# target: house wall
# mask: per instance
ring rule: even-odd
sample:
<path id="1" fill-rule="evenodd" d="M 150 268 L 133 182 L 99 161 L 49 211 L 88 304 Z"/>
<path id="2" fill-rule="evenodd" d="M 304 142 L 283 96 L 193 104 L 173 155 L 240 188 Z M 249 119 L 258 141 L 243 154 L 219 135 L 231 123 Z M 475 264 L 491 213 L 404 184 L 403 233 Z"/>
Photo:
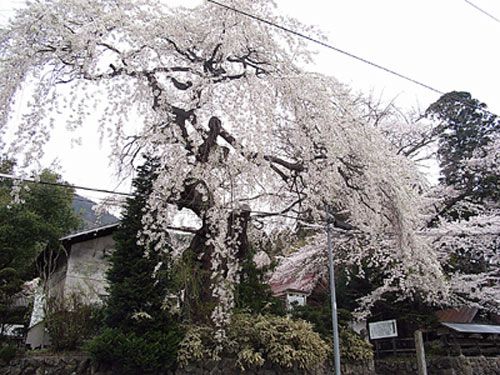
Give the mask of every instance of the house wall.
<path id="1" fill-rule="evenodd" d="M 46 286 L 49 298 L 58 298 L 63 296 L 66 278 L 65 277 L 67 269 L 67 261 L 65 256 L 57 262 L 59 263 L 54 272 L 49 272 L 50 276 L 48 277 Z M 52 265 L 48 266 L 52 268 Z"/>
<path id="2" fill-rule="evenodd" d="M 109 267 L 109 256 L 113 250 L 115 244 L 111 234 L 109 235 L 100 237 L 76 243 L 71 246 L 71 250 L 67 268 L 64 295 L 67 297 L 75 293 L 85 297 L 85 302 L 90 303 L 98 303 L 102 301 L 102 297 L 107 295 L 106 289 L 108 285 L 105 275 Z"/>
<path id="3" fill-rule="evenodd" d="M 26 339 L 26 344 L 29 348 L 34 349 L 42 349 L 50 346 L 50 338 L 46 329 L 43 321 L 42 321 L 29 328 Z"/>
<path id="4" fill-rule="evenodd" d="M 27 336 L 26 344 L 34 348 L 50 346 L 50 340 L 43 321 L 45 316 L 44 311 L 46 292 L 50 298 L 69 297 L 73 294 L 79 295 L 84 303 L 100 303 L 103 296 L 107 294 L 106 289 L 108 284 L 105 275 L 109 265 L 109 256 L 114 248 L 112 234 L 72 244 L 69 253 L 69 259 L 63 258 L 58 258 L 58 266 L 48 279 L 45 292 L 42 286 L 37 289 L 29 328 Z"/>
<path id="5" fill-rule="evenodd" d="M 304 293 L 287 292 L 286 295 L 286 306 L 288 310 L 291 310 L 295 304 L 298 306 L 302 306 L 306 305 L 306 301 L 307 295 Z"/>

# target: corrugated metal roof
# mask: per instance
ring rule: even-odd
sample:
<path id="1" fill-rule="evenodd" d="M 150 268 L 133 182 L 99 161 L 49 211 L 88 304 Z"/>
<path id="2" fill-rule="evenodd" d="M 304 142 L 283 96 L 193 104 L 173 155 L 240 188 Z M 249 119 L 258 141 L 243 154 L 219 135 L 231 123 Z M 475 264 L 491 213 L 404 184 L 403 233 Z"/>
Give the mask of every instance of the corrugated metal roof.
<path id="1" fill-rule="evenodd" d="M 449 309 L 438 311 L 435 313 L 440 322 L 459 323 L 471 323 L 478 311 L 478 308 L 474 307 L 463 307 L 461 308 L 453 309 Z"/>
<path id="2" fill-rule="evenodd" d="M 500 325 L 495 325 L 473 324 L 449 323 L 443 323 L 441 324 L 449 328 L 458 332 L 465 333 L 496 334 L 500 334 Z"/>

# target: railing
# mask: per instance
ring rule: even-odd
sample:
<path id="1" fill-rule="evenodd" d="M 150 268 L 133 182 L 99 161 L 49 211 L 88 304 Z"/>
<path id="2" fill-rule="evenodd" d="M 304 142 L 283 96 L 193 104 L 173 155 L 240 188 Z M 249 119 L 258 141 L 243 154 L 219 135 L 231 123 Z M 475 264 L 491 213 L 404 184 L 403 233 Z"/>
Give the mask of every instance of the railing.
<path id="1" fill-rule="evenodd" d="M 440 343 L 447 355 L 456 355 L 475 356 L 479 355 L 490 356 L 495 356 L 500 355 L 500 337 L 497 335 L 480 335 L 478 334 L 466 335 L 443 334 L 440 338 Z"/>
<path id="2" fill-rule="evenodd" d="M 500 335 L 462 334 L 448 333 L 437 335 L 426 335 L 424 342 L 427 354 L 455 356 L 459 355 L 472 356 L 484 355 L 485 356 L 500 356 Z M 416 354 L 414 338 L 391 338 L 374 340 L 373 341 L 375 357 L 380 358 L 391 356 L 410 356 Z"/>
<path id="3" fill-rule="evenodd" d="M 391 338 L 387 339 L 381 339 L 373 340 L 374 347 L 375 351 L 375 358 L 382 358 L 388 356 L 404 356 L 413 355 L 416 353 L 415 348 L 415 343 L 413 338 Z"/>

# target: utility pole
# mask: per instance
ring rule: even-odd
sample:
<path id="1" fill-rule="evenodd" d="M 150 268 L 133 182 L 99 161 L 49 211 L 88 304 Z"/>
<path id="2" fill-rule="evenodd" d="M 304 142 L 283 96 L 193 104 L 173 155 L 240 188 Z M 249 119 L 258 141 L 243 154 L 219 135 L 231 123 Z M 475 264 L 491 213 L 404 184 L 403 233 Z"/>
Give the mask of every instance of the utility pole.
<path id="1" fill-rule="evenodd" d="M 331 226 L 330 222 L 327 216 L 327 223 L 326 227 L 327 237 L 328 250 L 329 266 L 330 290 L 331 299 L 332 317 L 333 336 L 334 354 L 334 361 L 335 375 L 341 375 L 340 364 L 339 334 L 338 330 L 337 309 L 336 297 L 335 280 L 334 272 L 333 251 L 332 247 Z M 328 211 L 326 214 L 328 215 Z"/>

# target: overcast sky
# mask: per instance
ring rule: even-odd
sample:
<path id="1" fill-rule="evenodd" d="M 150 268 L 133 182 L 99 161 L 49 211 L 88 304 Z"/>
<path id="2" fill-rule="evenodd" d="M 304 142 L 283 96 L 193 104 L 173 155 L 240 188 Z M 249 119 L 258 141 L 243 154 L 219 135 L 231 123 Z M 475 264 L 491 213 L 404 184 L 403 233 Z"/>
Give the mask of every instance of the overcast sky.
<path id="1" fill-rule="evenodd" d="M 278 11 L 296 18 L 305 23 L 319 26 L 327 35 L 330 44 L 425 83 L 444 92 L 455 90 L 469 91 L 475 97 L 485 102 L 493 112 L 500 113 L 499 89 L 500 85 L 500 52 L 499 48 L 500 32 L 500 23 L 482 13 L 463 0 L 421 0 L 417 1 L 401 0 L 278 0 Z M 393 100 L 402 107 L 419 107 L 424 110 L 429 104 L 438 99 L 439 95 L 330 50 L 311 45 L 318 52 L 316 63 L 307 68 L 334 76 L 357 91 L 371 92 L 387 101 Z M 98 137 L 94 134 L 84 134 L 81 146 L 71 148 L 66 134 L 58 134 L 52 144 L 45 163 L 59 158 L 65 180 L 73 184 L 126 191 L 130 191 L 129 182 L 119 186 L 110 177 L 110 169 L 106 167 L 106 155 L 96 147 Z M 24 0 L 2 0 L 0 4 L 0 22 L 4 23 L 16 7 L 22 6 Z M 500 0 L 469 0 L 497 18 L 500 18 Z M 200 0 L 178 0 L 169 2 L 196 5 Z"/>

